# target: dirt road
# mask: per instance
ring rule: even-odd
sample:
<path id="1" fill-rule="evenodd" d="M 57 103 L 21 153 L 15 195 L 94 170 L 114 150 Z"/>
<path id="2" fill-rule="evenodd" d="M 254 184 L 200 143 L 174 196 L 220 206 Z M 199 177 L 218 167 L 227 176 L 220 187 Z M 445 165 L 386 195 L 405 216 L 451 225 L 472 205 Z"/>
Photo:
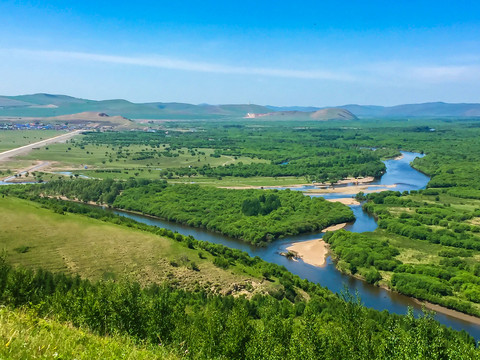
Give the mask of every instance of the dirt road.
<path id="1" fill-rule="evenodd" d="M 36 164 L 18 171 L 17 171 L 15 175 L 11 175 L 2 179 L 0 177 L 0 183 L 4 184 L 7 183 L 13 183 L 16 181 L 14 181 L 19 175 L 22 176 L 26 174 L 27 173 L 31 173 L 35 171 L 39 170 L 50 165 L 50 162 L 46 161 L 41 161 L 43 162 L 37 162 Z"/>
<path id="2" fill-rule="evenodd" d="M 0 161 L 4 161 L 12 157 L 27 153 L 33 149 L 33 148 L 40 147 L 59 142 L 65 141 L 76 135 L 80 134 L 84 130 L 76 130 L 71 132 L 67 133 L 51 138 L 47 139 L 34 143 L 23 146 L 0 153 Z"/>

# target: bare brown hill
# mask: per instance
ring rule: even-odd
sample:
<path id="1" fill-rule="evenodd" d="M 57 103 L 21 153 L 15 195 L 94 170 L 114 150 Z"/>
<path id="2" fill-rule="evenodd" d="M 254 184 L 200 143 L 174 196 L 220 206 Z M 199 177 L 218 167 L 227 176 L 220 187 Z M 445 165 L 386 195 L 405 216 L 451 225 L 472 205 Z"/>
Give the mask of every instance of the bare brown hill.
<path id="1" fill-rule="evenodd" d="M 257 114 L 259 113 L 248 113 L 246 118 L 263 118 L 261 117 L 276 119 L 310 119 L 322 121 L 335 120 L 354 120 L 358 118 L 349 111 L 344 109 L 338 108 L 326 108 L 319 110 L 310 112 L 300 111 L 280 111 L 265 113 Z"/>
<path id="2" fill-rule="evenodd" d="M 52 117 L 48 117 L 42 118 L 42 120 L 49 121 L 59 121 L 71 123 L 97 123 L 103 126 L 128 126 L 132 124 L 132 121 L 122 116 L 109 116 L 108 114 L 99 112 L 83 112 L 74 114 L 67 115 L 63 115 Z"/>

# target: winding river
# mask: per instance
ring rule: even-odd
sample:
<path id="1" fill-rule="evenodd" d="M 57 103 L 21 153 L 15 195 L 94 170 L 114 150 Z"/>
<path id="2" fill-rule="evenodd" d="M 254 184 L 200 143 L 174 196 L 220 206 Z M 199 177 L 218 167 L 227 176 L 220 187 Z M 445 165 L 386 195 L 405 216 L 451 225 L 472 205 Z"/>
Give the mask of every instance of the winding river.
<path id="1" fill-rule="evenodd" d="M 203 229 L 194 228 L 150 217 L 112 210 L 118 214 L 146 224 L 166 228 L 184 235 L 191 235 L 197 239 L 219 244 L 245 251 L 252 257 L 258 256 L 266 261 L 285 266 L 292 273 L 328 288 L 333 292 L 338 293 L 344 290 L 345 286 L 353 293 L 358 293 L 364 305 L 381 311 L 386 310 L 393 313 L 406 314 L 408 307 L 412 307 L 418 315 L 421 311 L 421 305 L 412 298 L 372 285 L 338 271 L 329 256 L 325 267 L 316 267 L 300 261 L 290 260 L 279 254 L 285 251 L 288 246 L 295 242 L 317 239 L 322 237 L 323 233 L 308 234 L 282 239 L 261 248 L 252 246 L 241 241 L 229 238 L 217 233 L 213 233 Z M 427 176 L 412 168 L 410 164 L 415 158 L 423 156 L 417 153 L 403 152 L 403 157 L 399 159 L 385 160 L 386 173 L 378 180 L 369 184 L 366 192 L 382 190 L 411 191 L 425 188 L 429 180 Z M 480 341 L 480 326 L 466 319 L 438 312 L 435 317 L 441 323 L 458 330 L 464 330 Z M 354 232 L 368 232 L 373 231 L 378 227 L 374 218 L 363 211 L 360 205 L 351 205 L 350 207 L 354 213 L 356 221 L 346 226 L 346 230 Z M 319 195 L 315 194 L 310 196 L 322 196 L 328 199 L 351 197 L 352 194 L 330 193 Z M 291 188 L 291 190 L 305 191 L 314 188 L 314 186 Z M 394 189 L 390 185 L 395 185 Z"/>
<path id="2" fill-rule="evenodd" d="M 337 270 L 331 258 L 327 258 L 326 267 L 316 267 L 300 261 L 290 260 L 279 254 L 287 249 L 292 243 L 321 238 L 323 233 L 306 234 L 278 240 L 265 247 L 256 247 L 235 239 L 229 238 L 221 234 L 166 221 L 159 219 L 125 212 L 118 210 L 107 210 L 143 223 L 169 229 L 185 235 L 191 235 L 199 240 L 220 244 L 247 252 L 251 257 L 258 256 L 266 261 L 285 266 L 288 270 L 302 278 L 319 284 L 336 293 L 342 292 L 346 287 L 353 293 L 358 293 L 364 305 L 381 311 L 386 310 L 393 313 L 406 314 L 409 306 L 413 308 L 416 314 L 420 314 L 422 306 L 412 298 L 372 285 L 348 275 L 343 274 Z M 385 160 L 386 172 L 380 179 L 368 184 L 366 193 L 381 190 L 409 191 L 422 189 L 426 187 L 429 177 L 412 168 L 409 164 L 417 157 L 424 156 L 418 153 L 402 152 L 403 157 L 399 159 Z M 436 319 L 441 323 L 451 327 L 456 330 L 464 330 L 474 337 L 477 341 L 480 340 L 480 326 L 462 314 L 445 314 L 437 311 Z M 374 218 L 362 210 L 361 205 L 350 205 L 356 219 L 353 223 L 347 225 L 344 229 L 354 232 L 372 232 L 378 227 Z M 340 192 L 320 194 L 312 194 L 309 196 L 321 196 L 327 199 L 353 197 L 348 191 L 344 193 Z M 291 190 L 306 191 L 317 188 L 312 185 L 300 187 L 292 187 Z M 11 183 L 0 181 L 0 185 L 6 185 Z M 354 184 L 344 184 L 345 189 Z"/>

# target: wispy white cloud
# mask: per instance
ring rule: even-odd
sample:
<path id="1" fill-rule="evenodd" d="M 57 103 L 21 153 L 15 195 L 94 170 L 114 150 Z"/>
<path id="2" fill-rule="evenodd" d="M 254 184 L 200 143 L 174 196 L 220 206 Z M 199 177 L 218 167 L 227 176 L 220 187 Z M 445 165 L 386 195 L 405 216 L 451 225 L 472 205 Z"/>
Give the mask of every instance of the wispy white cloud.
<path id="1" fill-rule="evenodd" d="M 353 81 L 357 79 L 347 72 L 316 69 L 310 70 L 258 67 L 233 66 L 214 63 L 192 61 L 161 56 L 123 56 L 81 52 L 58 51 L 54 50 L 0 49 L 0 53 L 5 52 L 12 54 L 41 57 L 56 61 L 75 60 L 89 62 L 97 62 L 159 68 L 166 69 L 211 73 L 246 75 L 252 75 L 304 79 L 332 80 L 341 81 Z"/>
<path id="2" fill-rule="evenodd" d="M 466 83 L 480 80 L 480 64 L 477 62 L 450 64 L 419 63 L 395 61 L 384 61 L 365 65 L 363 68 L 359 68 L 356 75 L 362 74 L 363 78 L 375 83 L 391 83 L 393 87 L 394 85 L 402 86 L 408 85 L 410 86 L 440 83 Z"/>
<path id="3" fill-rule="evenodd" d="M 435 66 L 424 66 L 412 67 L 410 70 L 410 75 L 415 78 L 430 82 L 448 82 L 471 81 L 480 79 L 480 65 L 471 64 L 473 65 L 457 65 Z"/>
<path id="4" fill-rule="evenodd" d="M 242 75 L 254 75 L 268 77 L 338 81 L 348 83 L 364 84 L 365 86 L 382 85 L 406 87 L 416 87 L 430 84 L 471 82 L 480 80 L 480 61 L 477 55 L 470 55 L 456 62 L 451 59 L 448 65 L 429 62 L 395 61 L 362 62 L 361 58 L 357 59 L 355 65 L 337 64 L 325 68 L 308 70 L 304 69 L 226 65 L 217 63 L 194 61 L 157 55 L 139 56 L 124 56 L 95 53 L 52 50 L 11 49 L 0 49 L 0 53 L 15 55 L 31 58 L 38 58 L 61 62 L 70 61 L 78 61 L 88 63 L 96 63 L 119 64 L 133 66 L 207 73 Z"/>

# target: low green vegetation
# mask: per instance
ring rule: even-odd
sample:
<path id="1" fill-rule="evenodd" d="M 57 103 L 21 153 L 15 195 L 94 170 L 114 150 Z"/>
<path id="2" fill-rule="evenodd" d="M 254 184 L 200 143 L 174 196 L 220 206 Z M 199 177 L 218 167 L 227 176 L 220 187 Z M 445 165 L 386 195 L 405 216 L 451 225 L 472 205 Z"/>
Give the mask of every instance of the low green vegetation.
<path id="1" fill-rule="evenodd" d="M 127 179 L 132 176 L 150 179 L 161 178 L 178 181 L 220 182 L 226 177 L 242 179 L 248 184 L 250 178 L 270 178 L 276 181 L 282 178 L 296 179 L 293 183 L 318 182 L 333 182 L 347 177 L 380 176 L 385 168 L 380 159 L 398 155 L 398 150 L 385 148 L 374 151 L 358 144 L 367 138 L 355 129 L 343 129 L 344 123 L 329 124 L 318 122 L 283 122 L 258 125 L 248 120 L 229 124 L 212 121 L 171 125 L 177 129 L 154 132 L 132 131 L 100 133 L 91 132 L 73 139 L 64 144 L 56 144 L 32 152 L 20 159 L 53 161 L 53 168 L 73 170 L 78 174 L 100 178 Z M 260 182 L 259 186 L 269 185 Z"/>
<path id="2" fill-rule="evenodd" d="M 379 273 L 372 270 L 371 266 L 378 270 L 392 271 L 401 263 L 394 258 L 400 253 L 397 248 L 391 246 L 387 240 L 380 242 L 376 239 L 372 238 L 370 233 L 351 233 L 344 230 L 334 232 L 327 232 L 323 239 L 332 246 L 331 248 L 337 257 L 348 264 L 348 269 L 351 274 L 356 274 L 359 269 L 369 269 L 363 274 L 369 283 L 374 283 L 382 279 Z"/>
<path id="3" fill-rule="evenodd" d="M 57 167 L 67 167 L 82 170 L 84 166 L 97 170 L 93 174 L 101 173 L 112 174 L 119 177 L 126 172 L 132 176 L 137 172 L 142 173 L 142 177 L 148 177 L 153 175 L 157 178 L 161 175 L 169 176 L 165 169 L 195 166 L 221 166 L 239 162 L 245 164 L 253 162 L 265 162 L 258 159 L 252 159 L 247 157 L 213 156 L 214 150 L 210 148 L 196 149 L 191 150 L 186 148 L 173 148 L 166 144 L 160 144 L 155 146 L 135 144 L 117 147 L 109 144 L 93 144 L 85 140 L 83 136 L 79 136 L 65 143 L 53 144 L 20 157 L 26 160 L 45 160 L 58 162 Z"/>
<path id="4" fill-rule="evenodd" d="M 478 359 L 478 352 L 472 340 L 460 333 L 456 333 L 441 326 L 428 314 L 416 320 L 411 313 L 407 316 L 395 316 L 370 310 L 364 307 L 355 299 L 347 296 L 343 299 L 313 295 L 309 302 L 299 301 L 294 303 L 269 296 L 258 295 L 252 298 L 213 295 L 203 291 L 196 292 L 179 290 L 165 285 L 153 284 L 143 288 L 133 282 L 95 282 L 39 270 L 33 271 L 8 266 L 2 257 L 0 261 L 0 301 L 11 309 L 25 308 L 35 317 L 53 319 L 36 321 L 26 330 L 21 318 L 14 317 L 13 321 L 19 325 L 6 341 L 0 352 L 11 354 L 8 348 L 21 346 L 18 337 L 33 334 L 22 343 L 28 350 L 20 349 L 25 354 L 39 353 L 44 356 L 66 356 L 82 349 L 88 352 L 95 351 L 99 342 L 104 343 L 103 354 L 116 354 L 119 339 L 125 338 L 125 351 L 142 358 L 150 348 L 154 347 L 152 354 L 175 354 L 180 357 L 197 359 L 226 358 L 230 359 L 261 358 L 383 359 L 387 358 L 412 359 L 453 358 Z M 57 355 L 52 354 L 50 348 L 31 348 L 48 335 L 53 335 L 60 330 L 56 322 L 69 323 L 73 326 L 47 345 L 54 347 L 57 342 Z M 4 309 L 0 313 L 0 321 L 11 327 L 12 320 L 6 319 Z M 82 328 L 95 335 L 80 335 L 76 328 Z M 116 334 L 113 338 L 103 339 L 97 338 L 109 334 Z M 79 344 L 73 342 L 80 337 L 84 340 Z M 5 331 L 2 325 L 1 337 Z"/>

